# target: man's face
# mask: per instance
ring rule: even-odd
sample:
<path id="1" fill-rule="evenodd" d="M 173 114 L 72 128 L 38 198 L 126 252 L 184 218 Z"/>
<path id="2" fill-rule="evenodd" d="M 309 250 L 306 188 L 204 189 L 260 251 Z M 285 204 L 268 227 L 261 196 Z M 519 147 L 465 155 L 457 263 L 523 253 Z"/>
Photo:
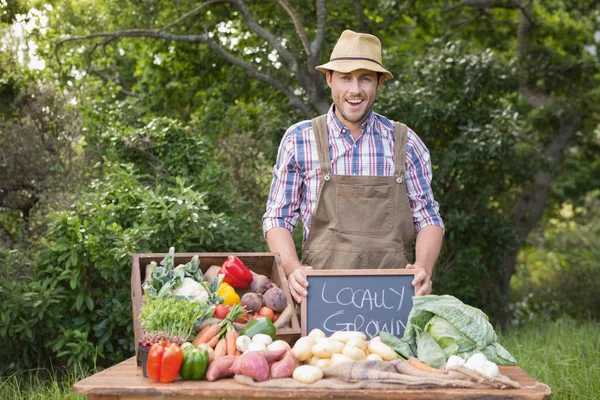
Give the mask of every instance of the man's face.
<path id="1" fill-rule="evenodd" d="M 383 76 L 378 80 L 376 72 L 364 69 L 360 69 L 347 73 L 343 73 L 336 71 L 326 73 L 327 82 L 331 89 L 333 101 L 336 109 L 336 115 L 344 125 L 360 125 L 365 121 L 368 114 L 372 108 L 375 100 L 377 91 L 381 86 L 383 82 Z"/>

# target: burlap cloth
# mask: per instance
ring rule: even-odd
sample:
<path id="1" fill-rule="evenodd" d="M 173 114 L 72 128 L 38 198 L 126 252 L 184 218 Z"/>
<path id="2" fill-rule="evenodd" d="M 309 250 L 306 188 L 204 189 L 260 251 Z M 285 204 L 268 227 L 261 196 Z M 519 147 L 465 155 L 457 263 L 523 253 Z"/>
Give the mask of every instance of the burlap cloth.
<path id="1" fill-rule="evenodd" d="M 390 362 L 361 360 L 341 364 L 325 369 L 323 379 L 312 384 L 303 384 L 291 378 L 269 380 L 264 382 L 256 382 L 251 378 L 241 375 L 235 375 L 234 379 L 239 383 L 256 387 L 281 388 L 346 389 L 402 389 L 449 388 L 500 389 L 521 388 L 520 384 L 503 375 L 494 378 L 490 378 L 479 373 L 463 367 L 459 367 L 434 373 L 421 371 L 403 360 L 395 360 Z"/>

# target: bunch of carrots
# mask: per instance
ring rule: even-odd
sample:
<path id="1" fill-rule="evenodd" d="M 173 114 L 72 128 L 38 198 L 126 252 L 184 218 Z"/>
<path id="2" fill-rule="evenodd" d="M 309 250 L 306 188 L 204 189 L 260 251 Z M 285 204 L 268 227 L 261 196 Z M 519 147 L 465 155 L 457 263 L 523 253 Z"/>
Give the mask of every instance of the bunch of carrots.
<path id="1" fill-rule="evenodd" d="M 225 355 L 237 356 L 242 353 L 236 349 L 236 341 L 239 335 L 233 324 L 234 321 L 246 314 L 246 310 L 238 304 L 235 304 L 225 318 L 218 323 L 204 327 L 196 336 L 192 342 L 195 347 L 205 343 L 215 350 L 215 359 Z"/>

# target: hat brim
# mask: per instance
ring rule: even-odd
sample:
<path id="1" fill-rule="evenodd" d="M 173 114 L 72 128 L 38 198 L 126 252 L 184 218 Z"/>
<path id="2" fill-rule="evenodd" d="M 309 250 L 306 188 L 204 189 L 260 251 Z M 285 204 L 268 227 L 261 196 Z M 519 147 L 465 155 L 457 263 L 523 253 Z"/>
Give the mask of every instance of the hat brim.
<path id="1" fill-rule="evenodd" d="M 375 62 L 366 60 L 335 60 L 322 65 L 316 67 L 315 69 L 321 72 L 325 73 L 329 71 L 337 71 L 343 73 L 348 73 L 356 70 L 363 69 L 382 73 L 385 80 L 393 78 L 393 75 L 391 73 Z"/>

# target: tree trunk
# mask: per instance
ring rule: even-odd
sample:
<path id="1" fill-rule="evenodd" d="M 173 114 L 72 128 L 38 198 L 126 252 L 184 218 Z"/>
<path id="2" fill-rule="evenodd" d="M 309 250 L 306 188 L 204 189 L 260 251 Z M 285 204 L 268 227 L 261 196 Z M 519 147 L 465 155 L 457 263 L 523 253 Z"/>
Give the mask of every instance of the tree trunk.
<path id="1" fill-rule="evenodd" d="M 552 183 L 556 174 L 557 167 L 561 162 L 568 145 L 582 125 L 582 115 L 575 111 L 574 114 L 558 116 L 558 135 L 545 147 L 544 154 L 549 166 L 541 169 L 535 176 L 533 180 L 521 193 L 512 211 L 512 225 L 517 235 L 516 242 L 513 248 L 502 259 L 504 277 L 501 288 L 504 294 L 504 311 L 501 317 L 501 326 L 506 327 L 510 321 L 510 315 L 508 307 L 510 294 L 510 281 L 514 273 L 518 254 L 528 235 L 540 220 L 547 203 Z"/>

